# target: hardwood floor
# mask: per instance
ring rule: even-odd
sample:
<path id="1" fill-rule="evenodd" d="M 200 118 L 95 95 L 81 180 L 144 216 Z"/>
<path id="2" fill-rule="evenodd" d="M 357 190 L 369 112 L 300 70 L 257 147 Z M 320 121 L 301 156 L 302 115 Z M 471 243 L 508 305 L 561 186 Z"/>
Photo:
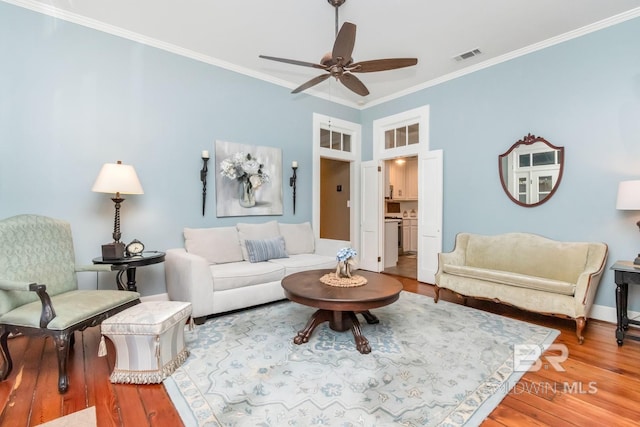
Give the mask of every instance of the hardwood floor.
<path id="1" fill-rule="evenodd" d="M 417 279 L 417 254 L 404 254 L 398 256 L 398 260 L 395 266 L 387 268 L 382 273 L 388 274 L 410 278 Z"/>
<path id="2" fill-rule="evenodd" d="M 588 322 L 583 346 L 577 344 L 574 322 L 525 312 L 503 305 L 468 299 L 470 306 L 560 330 L 561 334 L 554 342 L 567 345 L 568 359 L 560 364 L 565 372 L 559 372 L 547 362 L 546 356 L 559 356 L 559 351 L 549 351 L 542 356 L 545 361 L 538 371 L 527 373 L 483 423 L 484 427 L 525 425 L 546 426 L 572 426 L 598 425 L 639 426 L 640 415 L 640 342 L 627 339 L 622 347 L 617 346 L 614 334 L 615 325 L 593 320 Z M 115 362 L 113 348 L 109 342 L 109 357 L 97 358 L 99 328 L 94 327 L 76 335 L 76 344 L 69 361 L 70 383 L 69 391 L 63 396 L 57 393 L 57 369 L 54 348 L 50 340 L 19 337 L 12 339 L 9 344 L 14 360 L 14 369 L 8 379 L 0 383 L 0 400 L 2 407 L 0 426 L 33 426 L 94 405 L 99 426 L 133 426 L 175 427 L 183 425 L 162 385 L 133 385 L 111 384 L 107 378 Z M 407 291 L 433 296 L 433 287 L 408 278 L 398 277 Z M 462 301 L 448 292 L 441 292 L 441 298 L 453 302 Z"/>

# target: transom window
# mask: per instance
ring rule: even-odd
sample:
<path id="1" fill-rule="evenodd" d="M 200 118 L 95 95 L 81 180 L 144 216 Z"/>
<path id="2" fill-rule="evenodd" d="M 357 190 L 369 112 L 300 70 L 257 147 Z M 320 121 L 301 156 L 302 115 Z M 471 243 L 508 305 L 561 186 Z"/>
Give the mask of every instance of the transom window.
<path id="1" fill-rule="evenodd" d="M 343 133 L 333 130 L 322 128 L 320 130 L 320 147 L 333 150 L 348 152 L 352 152 L 351 135 L 349 134 Z"/>
<path id="2" fill-rule="evenodd" d="M 522 154 L 518 156 L 518 167 L 523 168 L 533 166 L 533 167 L 561 164 L 561 152 L 556 150 L 550 150 L 548 151 L 528 153 Z"/>
<path id="3" fill-rule="evenodd" d="M 419 123 L 414 123 L 412 124 L 406 125 L 385 131 L 385 149 L 391 149 L 419 143 Z"/>

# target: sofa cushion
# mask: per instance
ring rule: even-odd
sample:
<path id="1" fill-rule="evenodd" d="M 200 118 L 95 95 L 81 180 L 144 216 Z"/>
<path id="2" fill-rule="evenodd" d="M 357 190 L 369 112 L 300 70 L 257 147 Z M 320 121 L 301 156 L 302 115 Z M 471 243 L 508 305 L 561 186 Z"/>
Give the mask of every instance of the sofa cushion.
<path id="1" fill-rule="evenodd" d="M 525 288 L 566 295 L 574 296 L 576 284 L 550 279 L 508 272 L 474 267 L 445 264 L 442 269 L 446 273 L 463 277 L 478 279 L 516 287 Z"/>
<path id="2" fill-rule="evenodd" d="M 285 269 L 282 265 L 274 264 L 270 262 L 251 263 L 247 261 L 212 265 L 211 264 L 210 269 L 212 275 L 214 292 L 267 283 L 281 280 L 285 274 Z"/>
<path id="3" fill-rule="evenodd" d="M 203 257 L 211 264 L 225 263 L 242 261 L 243 259 L 238 233 L 236 227 L 217 227 L 213 228 L 184 228 L 185 248 L 187 252 Z"/>
<path id="4" fill-rule="evenodd" d="M 290 255 L 289 258 L 277 259 L 269 260 L 269 263 L 280 265 L 286 269 L 285 275 L 289 275 L 295 273 L 308 270 L 321 269 L 335 269 L 337 264 L 336 258 L 331 256 L 318 255 L 314 254 L 299 254 L 297 255 Z"/>
<path id="5" fill-rule="evenodd" d="M 245 243 L 245 240 L 257 240 L 278 237 L 280 233 L 277 221 L 268 221 L 270 222 L 256 224 L 248 223 L 238 223 L 237 227 L 243 259 L 248 261 L 249 258 Z"/>
<path id="6" fill-rule="evenodd" d="M 280 233 L 284 238 L 287 252 L 289 255 L 304 254 L 312 254 L 315 250 L 315 240 L 310 222 L 306 222 L 298 224 L 278 223 Z"/>
<path id="7" fill-rule="evenodd" d="M 273 238 L 257 240 L 245 240 L 245 244 L 247 249 L 249 260 L 252 263 L 267 261 L 267 260 L 281 258 L 287 258 L 288 255 L 285 249 L 285 242 L 283 236 Z"/>
<path id="8" fill-rule="evenodd" d="M 493 236 L 470 235 L 465 255 L 467 266 L 515 273 L 546 278 L 571 283 L 577 283 L 578 277 L 584 270 L 588 252 L 588 243 L 572 242 L 558 242 L 538 236 L 519 233 L 511 233 Z"/>

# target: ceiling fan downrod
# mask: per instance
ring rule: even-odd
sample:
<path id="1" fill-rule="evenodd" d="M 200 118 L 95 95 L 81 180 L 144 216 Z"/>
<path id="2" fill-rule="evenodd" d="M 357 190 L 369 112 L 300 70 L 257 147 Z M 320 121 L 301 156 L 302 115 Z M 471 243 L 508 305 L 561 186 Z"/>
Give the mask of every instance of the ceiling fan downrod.
<path id="1" fill-rule="evenodd" d="M 329 4 L 331 4 L 335 9 L 335 35 L 337 36 L 339 29 L 339 17 L 338 10 L 341 5 L 345 3 L 346 0 L 327 0 Z"/>

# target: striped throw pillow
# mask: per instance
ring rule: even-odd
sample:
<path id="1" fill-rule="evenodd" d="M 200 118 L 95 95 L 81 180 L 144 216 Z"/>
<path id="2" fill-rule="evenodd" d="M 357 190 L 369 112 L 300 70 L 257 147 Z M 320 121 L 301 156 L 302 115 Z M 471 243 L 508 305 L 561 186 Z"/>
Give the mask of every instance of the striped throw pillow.
<path id="1" fill-rule="evenodd" d="M 252 263 L 260 262 L 278 258 L 289 258 L 285 248 L 285 242 L 283 236 L 273 238 L 258 240 L 245 240 L 245 244 L 247 249 L 249 261 Z"/>

